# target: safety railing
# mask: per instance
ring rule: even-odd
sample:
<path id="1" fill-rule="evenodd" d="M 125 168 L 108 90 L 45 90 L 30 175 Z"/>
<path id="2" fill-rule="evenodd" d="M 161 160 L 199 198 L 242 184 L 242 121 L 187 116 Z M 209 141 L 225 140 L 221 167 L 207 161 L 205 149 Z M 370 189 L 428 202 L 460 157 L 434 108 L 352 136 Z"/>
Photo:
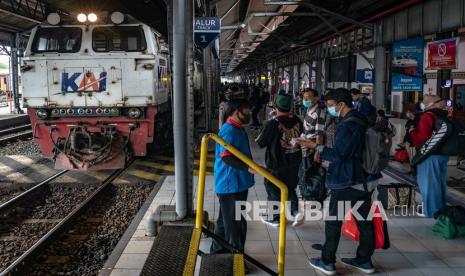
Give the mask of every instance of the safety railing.
<path id="1" fill-rule="evenodd" d="M 278 256 L 277 260 L 278 264 L 278 275 L 284 276 L 285 260 L 286 234 L 286 204 L 288 197 L 288 189 L 286 185 L 265 169 L 257 164 L 238 150 L 215 134 L 210 133 L 203 135 L 201 143 L 200 164 L 197 191 L 197 207 L 195 229 L 201 229 L 202 227 L 204 207 L 205 183 L 207 164 L 208 143 L 210 139 L 219 144 L 250 167 L 252 169 L 265 178 L 280 189 L 281 198 L 280 205 L 280 221 L 278 247 Z"/>

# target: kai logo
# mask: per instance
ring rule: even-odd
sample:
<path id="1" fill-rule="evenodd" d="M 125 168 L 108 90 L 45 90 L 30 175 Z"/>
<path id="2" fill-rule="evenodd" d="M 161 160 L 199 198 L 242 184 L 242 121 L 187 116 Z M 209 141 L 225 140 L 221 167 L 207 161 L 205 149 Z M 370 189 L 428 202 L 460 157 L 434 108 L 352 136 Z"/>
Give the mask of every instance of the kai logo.
<path id="1" fill-rule="evenodd" d="M 73 73 L 62 72 L 61 89 L 63 95 L 69 92 L 102 92 L 106 90 L 107 72 L 100 72 L 97 79 L 96 74 L 92 73 L 94 72 L 89 71 L 85 73 L 77 72 Z"/>

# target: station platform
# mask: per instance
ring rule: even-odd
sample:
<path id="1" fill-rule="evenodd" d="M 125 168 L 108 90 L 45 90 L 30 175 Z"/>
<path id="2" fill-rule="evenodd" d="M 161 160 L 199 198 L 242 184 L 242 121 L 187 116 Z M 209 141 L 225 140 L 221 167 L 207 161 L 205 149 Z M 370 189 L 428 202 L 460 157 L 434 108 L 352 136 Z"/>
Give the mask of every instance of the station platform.
<path id="1" fill-rule="evenodd" d="M 373 262 L 376 268 L 376 275 L 465 275 L 465 239 L 445 240 L 433 234 L 432 227 L 434 220 L 416 216 L 414 213 L 406 217 L 398 217 L 388 212 L 389 219 L 388 223 L 391 246 L 388 250 L 376 250 L 373 258 Z M 151 249 L 155 238 L 145 236 L 145 222 L 158 205 L 175 205 L 175 185 L 173 176 L 168 176 L 163 182 L 162 186 L 144 215 L 133 231 L 132 236 L 127 238 L 126 244 L 117 255 L 115 252 L 99 275 L 123 276 L 140 274 Z M 287 227 L 287 243 L 286 250 L 285 275 L 322 275 L 309 266 L 309 258 L 319 256 L 320 252 L 311 248 L 311 244 L 324 242 L 324 221 L 306 221 L 301 226 L 294 228 L 289 223 Z M 278 229 L 267 226 L 259 221 L 247 221 L 248 227 L 246 249 L 246 253 L 277 272 Z M 219 206 L 217 198 L 214 192 L 212 175 L 207 177 L 205 204 L 205 209 L 209 214 L 209 219 L 217 221 Z M 262 177 L 257 175 L 255 186 L 249 190 L 248 202 L 265 201 L 267 197 Z M 343 257 L 354 257 L 357 244 L 342 236 L 338 251 L 338 260 Z M 259 165 L 264 165 L 264 150 L 259 149 L 252 141 L 254 159 Z M 339 274 L 348 275 L 360 275 L 360 273 L 338 262 L 336 266 Z M 200 244 L 200 251 L 208 253 L 211 242 L 211 238 L 203 238 Z M 250 275 L 269 275 L 249 264 Z M 380 184 L 397 182 L 385 174 Z M 197 182 L 195 178 L 194 185 L 194 196 Z M 462 197 L 462 201 L 465 202 L 463 194 L 459 193 Z M 417 200 L 421 197 L 417 194 Z"/>
<path id="2" fill-rule="evenodd" d="M 0 130 L 7 128 L 12 126 L 25 124 L 29 123 L 29 118 L 27 114 L 0 114 Z"/>

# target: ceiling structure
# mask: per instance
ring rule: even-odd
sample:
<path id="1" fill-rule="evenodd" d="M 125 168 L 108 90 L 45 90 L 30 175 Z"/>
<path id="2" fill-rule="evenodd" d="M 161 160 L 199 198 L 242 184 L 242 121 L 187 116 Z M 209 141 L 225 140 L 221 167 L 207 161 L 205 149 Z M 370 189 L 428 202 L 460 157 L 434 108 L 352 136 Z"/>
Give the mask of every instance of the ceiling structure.
<path id="1" fill-rule="evenodd" d="M 120 12 L 131 14 L 152 27 L 164 35 L 167 35 L 167 14 L 165 2 L 161 0 L 80 0 L 0 0 L 0 52 L 8 54 L 6 47 L 13 45 L 14 37 L 15 33 L 25 34 L 35 26 L 46 19 L 49 12 L 58 12 L 65 14 L 72 12 L 109 11 L 122 11 Z"/>
<path id="2" fill-rule="evenodd" d="M 218 14 L 222 19 L 222 30 L 220 39 L 221 68 L 225 73 L 249 67 L 255 67 L 274 58 L 301 48 L 308 47 L 313 43 L 349 26 L 356 24 L 363 28 L 373 28 L 368 24 L 359 23 L 366 19 L 404 2 L 397 0 L 329 0 L 321 0 L 283 1 L 277 0 L 220 0 L 215 2 Z"/>
<path id="3" fill-rule="evenodd" d="M 1 51 L 4 53 L 9 53 L 4 46 L 10 46 L 15 38 L 14 33 L 21 33 L 31 29 L 37 24 L 43 21 L 46 17 L 48 5 L 44 2 L 39 0 L 10 0 L 8 1 L 4 0 L 0 2 L 0 41 Z"/>
<path id="4" fill-rule="evenodd" d="M 311 45 L 316 41 L 327 38 L 337 30 L 343 29 L 404 2 L 399 0 L 299 0 L 293 1 L 275 0 L 195 0 L 196 4 L 204 6 L 206 2 L 212 8 L 216 8 L 216 14 L 222 18 L 222 31 L 220 37 L 220 50 L 221 70 L 227 72 L 252 67 L 267 62 L 272 59 Z M 118 10 L 132 15 L 154 28 L 164 35 L 168 35 L 167 8 L 164 0 L 29 0 L 0 0 L 0 45 L 10 45 L 15 33 L 20 33 L 29 30 L 44 19 L 49 12 L 86 12 L 98 10 L 114 11 Z M 361 27 L 370 28 L 368 24 L 360 24 Z"/>

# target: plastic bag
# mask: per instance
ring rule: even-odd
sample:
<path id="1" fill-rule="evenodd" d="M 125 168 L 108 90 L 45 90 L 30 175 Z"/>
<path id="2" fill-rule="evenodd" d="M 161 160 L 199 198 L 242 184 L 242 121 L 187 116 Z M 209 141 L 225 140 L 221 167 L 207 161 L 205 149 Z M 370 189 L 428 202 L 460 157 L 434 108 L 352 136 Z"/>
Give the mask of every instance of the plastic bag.
<path id="1" fill-rule="evenodd" d="M 409 161 L 409 157 L 408 152 L 404 147 L 403 149 L 397 150 L 394 154 L 394 159 L 399 162 L 404 163 L 410 162 Z"/>
<path id="2" fill-rule="evenodd" d="M 459 226 L 453 223 L 450 218 L 446 215 L 440 215 L 435 224 L 434 224 L 432 229 L 435 234 L 438 235 L 447 240 L 452 239 L 463 236 L 465 235 L 465 226 Z"/>
<path id="3" fill-rule="evenodd" d="M 373 225 L 375 237 L 375 249 L 381 249 L 381 248 L 385 249 L 389 248 L 389 244 L 387 236 L 385 233 L 387 234 L 387 229 L 383 220 L 379 215 L 374 215 L 372 221 L 373 221 Z M 353 240 L 358 241 L 360 240 L 360 233 L 358 227 L 357 222 L 353 216 L 351 209 L 347 214 L 343 223 L 341 231 L 342 235 L 347 237 Z M 374 212 L 376 214 L 380 214 L 380 210 L 377 206 Z"/>

